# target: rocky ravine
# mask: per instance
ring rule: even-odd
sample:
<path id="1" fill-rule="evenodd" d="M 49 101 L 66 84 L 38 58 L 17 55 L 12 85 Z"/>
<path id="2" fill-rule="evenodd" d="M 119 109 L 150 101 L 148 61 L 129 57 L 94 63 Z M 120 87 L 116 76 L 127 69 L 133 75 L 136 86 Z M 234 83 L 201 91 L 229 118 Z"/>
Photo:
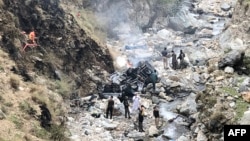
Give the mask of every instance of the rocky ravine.
<path id="1" fill-rule="evenodd" d="M 148 60 L 152 63 L 159 73 L 161 80 L 157 85 L 157 91 L 159 91 L 159 95 L 152 96 L 151 91 L 151 84 L 145 88 L 148 93 L 140 95 L 143 97 L 142 103 L 146 106 L 147 116 L 145 120 L 146 133 L 139 133 L 134 129 L 133 120 L 124 119 L 123 106 L 117 99 L 115 104 L 117 115 L 111 121 L 103 117 L 107 100 L 98 99 L 98 95 L 94 100 L 96 104 L 77 116 L 69 115 L 68 125 L 72 134 L 71 138 L 75 140 L 121 140 L 167 140 L 190 141 L 195 140 L 199 141 L 214 140 L 223 140 L 223 125 L 228 124 L 249 124 L 248 97 L 249 93 L 250 79 L 248 75 L 242 75 L 242 72 L 246 74 L 244 67 L 247 67 L 246 62 L 242 63 L 242 51 L 246 54 L 249 50 L 249 44 L 247 40 L 249 36 L 246 24 L 234 25 L 237 20 L 243 20 L 233 13 L 237 11 L 237 7 L 249 5 L 247 1 L 238 2 L 233 0 L 223 1 L 191 1 L 192 8 L 185 7 L 174 17 L 169 21 L 176 24 L 169 24 L 168 27 L 157 32 L 153 31 L 144 34 L 137 37 L 135 41 L 130 40 L 125 36 L 121 36 L 123 40 L 119 40 L 115 42 L 109 42 L 110 48 L 121 53 L 114 58 L 117 64 L 119 64 L 118 57 L 122 56 L 135 60 L 141 57 Z M 171 70 L 163 70 L 162 62 L 154 56 L 154 51 L 161 51 L 165 45 L 170 50 L 174 50 L 178 53 L 181 48 L 187 55 L 186 61 L 191 65 L 187 69 L 175 71 Z M 160 105 L 164 124 L 159 130 L 155 129 L 152 114 L 152 108 L 156 104 Z M 146 45 L 150 50 L 139 50 L 140 54 L 130 55 L 132 53 L 122 47 L 129 45 L 135 46 Z M 228 30 L 234 30 L 238 31 L 238 29 L 244 31 L 238 39 L 228 34 Z M 95 118 L 90 114 L 101 114 L 100 118 Z M 144 52 L 151 52 L 151 56 L 143 56 Z M 246 10 L 239 14 L 248 15 Z M 173 25 L 184 28 L 172 28 Z M 184 19 L 186 23 L 177 22 Z M 182 96 L 183 92 L 189 94 Z M 248 19 L 243 23 L 249 23 Z M 87 101 L 90 98 L 82 98 Z M 239 61 L 243 64 L 238 66 Z"/>

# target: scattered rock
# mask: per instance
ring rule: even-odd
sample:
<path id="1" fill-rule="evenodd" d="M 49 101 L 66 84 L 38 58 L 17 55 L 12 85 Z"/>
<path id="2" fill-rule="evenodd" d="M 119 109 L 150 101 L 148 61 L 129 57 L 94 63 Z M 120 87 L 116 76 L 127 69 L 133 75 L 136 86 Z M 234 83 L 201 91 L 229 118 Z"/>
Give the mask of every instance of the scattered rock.
<path id="1" fill-rule="evenodd" d="M 234 103 L 236 102 L 232 102 L 228 105 L 233 108 L 234 108 L 236 104 Z"/>
<path id="2" fill-rule="evenodd" d="M 157 126 L 150 126 L 148 130 L 148 133 L 149 137 L 155 137 L 159 135 L 159 130 L 155 127 Z"/>
<path id="3" fill-rule="evenodd" d="M 197 138 L 196 140 L 199 141 L 208 141 L 208 140 L 205 134 L 200 130 L 198 133 Z"/>
<path id="4" fill-rule="evenodd" d="M 158 97 L 154 96 L 152 96 L 152 103 L 155 104 L 159 104 L 160 101 Z"/>
<path id="5" fill-rule="evenodd" d="M 179 137 L 176 141 L 190 141 L 191 140 L 190 137 L 183 135 Z"/>
<path id="6" fill-rule="evenodd" d="M 250 111 L 246 111 L 245 113 L 244 111 L 244 114 L 242 118 L 240 119 L 239 124 L 244 125 L 249 125 L 250 123 Z"/>
<path id="7" fill-rule="evenodd" d="M 117 128 L 117 124 L 108 122 L 107 121 L 103 121 L 102 124 L 103 127 L 107 130 L 113 130 Z"/>
<path id="8" fill-rule="evenodd" d="M 234 69 L 231 67 L 227 67 L 229 66 L 225 67 L 224 71 L 226 72 L 224 73 L 233 74 L 234 73 Z"/>
<path id="9" fill-rule="evenodd" d="M 224 68 L 228 66 L 232 67 L 236 66 L 240 64 L 242 64 L 244 53 L 240 51 L 236 50 L 234 50 L 224 55 L 224 57 L 219 60 L 218 65 L 219 68 Z"/>
<path id="10" fill-rule="evenodd" d="M 228 3 L 224 3 L 221 5 L 221 9 L 225 11 L 229 11 L 231 8 L 231 7 Z"/>

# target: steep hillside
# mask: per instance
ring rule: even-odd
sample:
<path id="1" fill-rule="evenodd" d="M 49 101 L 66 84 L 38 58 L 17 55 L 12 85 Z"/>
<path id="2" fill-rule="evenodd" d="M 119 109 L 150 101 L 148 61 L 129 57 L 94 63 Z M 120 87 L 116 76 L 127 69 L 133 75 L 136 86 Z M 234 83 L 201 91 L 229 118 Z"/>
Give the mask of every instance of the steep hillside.
<path id="1" fill-rule="evenodd" d="M 41 75 L 45 75 L 52 79 L 66 80 L 74 86 L 73 91 L 81 91 L 81 94 L 91 93 L 94 90 L 99 79 L 93 78 L 96 75 L 101 78 L 105 72 L 113 72 L 113 64 L 106 47 L 100 47 L 98 43 L 92 39 L 83 29 L 81 29 L 75 20 L 73 15 L 66 13 L 59 7 L 59 3 L 55 1 L 31 1 L 23 0 L 19 1 L 11 0 L 4 0 L 2 6 L 3 8 L 0 14 L 2 20 L 0 24 L 2 40 L 1 45 L 5 51 L 9 53 L 12 59 L 16 61 L 17 65 L 16 72 L 26 78 L 24 79 L 32 81 L 33 77 L 28 74 L 34 72 Z M 21 32 L 26 31 L 28 34 L 32 29 L 33 27 L 37 36 L 37 41 L 39 46 L 33 49 L 27 48 L 26 52 L 22 52 L 23 41 Z"/>
<path id="2" fill-rule="evenodd" d="M 92 39 L 90 32 L 85 31 L 85 29 L 79 26 L 75 19 L 75 16 L 70 13 L 65 12 L 59 5 L 59 1 L 54 1 L 46 0 L 42 1 L 34 0 L 0 0 L 0 94 L 0 141 L 6 141 L 63 140 L 67 140 L 67 131 L 64 127 L 64 117 L 67 112 L 67 107 L 64 103 L 64 98 L 68 98 L 70 94 L 75 93 L 82 95 L 87 95 L 96 92 L 96 84 L 105 80 L 105 75 L 114 71 L 113 62 L 106 47 L 96 40 Z M 41 127 L 41 105 L 46 105 L 51 115 L 51 128 L 45 128 Z M 30 33 L 33 29 L 35 30 L 37 46 L 32 48 L 28 47 L 23 52 L 23 47 L 26 41 L 24 33 Z"/>
<path id="3" fill-rule="evenodd" d="M 14 61 L 12 61 L 8 54 L 0 50 L 0 115 L 0 122 L 1 126 L 0 131 L 0 141 L 22 141 L 26 140 L 29 141 L 38 140 L 36 141 L 48 140 L 52 138 L 58 139 L 58 134 L 62 140 L 64 137 L 62 134 L 64 130 L 63 126 L 60 126 L 62 123 L 60 119 L 65 115 L 66 109 L 61 96 L 57 93 L 55 91 L 59 90 L 56 81 L 51 81 L 45 77 L 34 75 L 35 79 L 31 82 L 24 82 L 22 77 L 16 74 L 11 71 L 16 65 Z M 41 111 L 39 105 L 46 103 L 46 104 L 52 116 L 52 130 L 46 130 L 40 126 L 40 119 Z M 54 132 L 53 129 L 58 129 L 58 131 Z"/>

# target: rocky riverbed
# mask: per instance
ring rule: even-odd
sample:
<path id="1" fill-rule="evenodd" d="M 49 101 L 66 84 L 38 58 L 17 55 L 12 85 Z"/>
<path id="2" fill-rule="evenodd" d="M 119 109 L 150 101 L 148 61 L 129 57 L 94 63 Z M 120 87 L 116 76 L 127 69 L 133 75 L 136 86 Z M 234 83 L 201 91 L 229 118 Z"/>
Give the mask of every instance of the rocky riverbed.
<path id="1" fill-rule="evenodd" d="M 195 0 L 191 1 L 184 1 L 180 10 L 177 14 L 169 19 L 166 28 L 158 29 L 152 28 L 147 32 L 132 36 L 126 33 L 119 34 L 119 39 L 115 41 L 111 39 L 106 43 L 113 57 L 118 72 L 126 69 L 126 60 L 131 60 L 135 67 L 138 62 L 147 60 L 153 65 L 158 72 L 160 80 L 156 85 L 157 94 L 152 93 L 152 83 L 145 87 L 145 94 L 139 94 L 142 98 L 142 103 L 146 108 L 146 116 L 144 126 L 146 132 L 142 133 L 138 132 L 135 128 L 137 114 L 132 115 L 132 119 L 126 119 L 124 116 L 124 108 L 122 103 L 115 97 L 115 117 L 111 120 L 104 118 L 107 99 L 100 99 L 97 94 L 95 98 L 88 97 L 80 98 L 85 102 L 90 100 L 95 104 L 86 109 L 78 107 L 70 108 L 70 112 L 67 124 L 70 130 L 72 139 L 76 141 L 97 140 L 109 141 L 132 140 L 145 140 L 166 141 L 170 140 L 185 141 L 192 141 L 223 140 L 223 125 L 228 124 L 249 124 L 249 112 L 248 105 L 249 96 L 250 78 L 245 75 L 239 75 L 236 73 L 239 68 L 234 65 L 241 60 L 242 49 L 249 44 L 243 42 L 244 39 L 238 38 L 227 43 L 230 37 L 225 31 L 230 24 L 237 2 L 236 0 L 227 0 L 223 1 L 217 0 L 208 1 L 202 0 Z M 165 47 L 170 51 L 174 50 L 178 55 L 181 48 L 186 55 L 185 61 L 190 65 L 182 70 L 164 70 L 163 66 L 159 53 Z M 157 129 L 154 124 L 154 119 L 152 115 L 152 110 L 155 104 L 160 105 L 160 112 L 162 119 L 162 125 L 160 129 Z M 171 67 L 171 58 L 169 62 Z M 130 49 L 125 47 L 131 47 Z"/>

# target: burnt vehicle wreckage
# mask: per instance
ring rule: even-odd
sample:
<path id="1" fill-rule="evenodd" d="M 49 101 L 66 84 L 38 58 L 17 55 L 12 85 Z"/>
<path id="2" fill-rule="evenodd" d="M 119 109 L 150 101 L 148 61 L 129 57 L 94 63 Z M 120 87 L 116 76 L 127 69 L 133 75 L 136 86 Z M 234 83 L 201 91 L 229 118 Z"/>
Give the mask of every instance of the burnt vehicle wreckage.
<path id="1" fill-rule="evenodd" d="M 112 95 L 115 96 L 127 96 L 130 98 L 134 96 L 134 92 L 138 92 L 139 91 L 143 93 L 144 93 L 144 89 L 143 88 L 147 86 L 149 83 L 153 83 L 152 82 L 149 76 L 155 69 L 148 61 L 142 61 L 138 63 L 137 67 L 133 68 L 129 68 L 125 71 L 121 73 L 117 72 L 114 73 L 110 75 L 111 83 L 109 84 L 104 84 L 100 90 L 99 95 L 102 98 L 107 98 L 107 97 Z"/>
<path id="2" fill-rule="evenodd" d="M 121 73 L 120 72 L 116 72 L 110 75 L 110 77 L 111 83 L 105 84 L 100 84 L 102 83 L 97 84 L 97 88 L 99 97 L 100 99 L 107 98 L 112 95 L 112 96 L 116 96 L 120 99 L 121 103 L 126 95 L 127 96 L 131 99 L 134 95 L 134 91 L 135 92 L 141 91 L 143 94 L 143 88 L 147 86 L 150 82 L 151 84 L 150 74 L 155 70 L 153 66 L 148 62 L 147 61 L 143 61 L 138 63 L 138 67 L 134 68 L 130 68 L 125 71 Z M 80 108 L 84 110 L 87 110 L 96 103 L 92 100 L 98 97 L 97 95 L 92 95 L 87 98 L 81 98 L 78 93 L 72 93 L 70 97 L 70 107 L 72 107 L 73 108 L 70 114 L 76 114 L 80 112 Z M 97 115 L 92 115 L 97 117 L 99 116 Z"/>

